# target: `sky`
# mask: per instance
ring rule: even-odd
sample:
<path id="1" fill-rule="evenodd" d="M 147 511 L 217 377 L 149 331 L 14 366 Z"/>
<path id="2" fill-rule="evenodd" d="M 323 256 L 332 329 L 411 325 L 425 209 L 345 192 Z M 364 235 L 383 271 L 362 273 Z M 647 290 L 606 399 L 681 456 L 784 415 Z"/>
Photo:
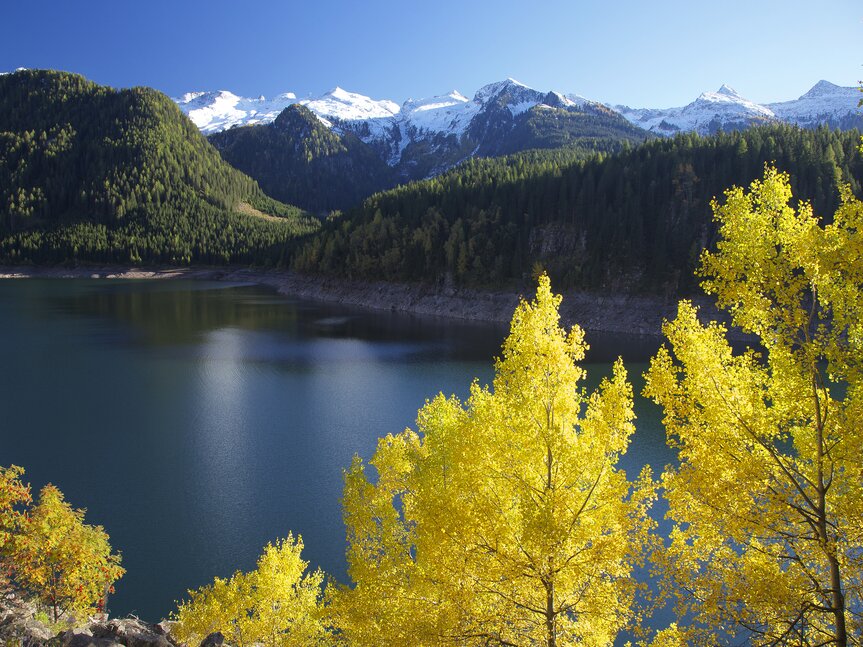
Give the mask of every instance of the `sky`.
<path id="1" fill-rule="evenodd" d="M 863 2 L 856 0 L 797 1 L 560 0 L 429 0 L 421 2 L 378 0 L 277 1 L 166 0 L 13 0 L 4 4 L 0 29 L 0 72 L 23 67 L 68 70 L 117 88 L 145 84 L 177 97 L 188 91 L 225 89 L 244 96 L 272 95 L 290 91 L 300 96 L 317 95 L 337 86 L 378 99 L 402 100 L 443 94 L 455 89 L 469 96 L 485 84 L 511 77 L 537 89 L 573 92 L 597 101 L 640 107 L 678 107 L 725 83 L 750 100 L 763 103 L 797 98 L 821 79 L 851 87 L 863 78 Z"/>

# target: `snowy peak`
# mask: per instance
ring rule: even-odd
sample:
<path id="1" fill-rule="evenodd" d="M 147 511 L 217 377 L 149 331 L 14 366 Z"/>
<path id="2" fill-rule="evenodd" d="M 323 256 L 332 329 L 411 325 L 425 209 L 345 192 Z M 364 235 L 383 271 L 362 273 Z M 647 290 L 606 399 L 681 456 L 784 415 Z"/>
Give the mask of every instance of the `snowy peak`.
<path id="1" fill-rule="evenodd" d="M 348 102 L 352 99 L 353 93 L 348 92 L 344 90 L 341 87 L 337 86 L 336 87 L 324 93 L 323 97 L 329 97 L 333 98 L 337 100 Z"/>
<path id="2" fill-rule="evenodd" d="M 503 81 L 492 83 L 482 87 L 476 92 L 473 100 L 478 103 L 486 103 L 496 98 L 504 96 L 515 97 L 519 97 L 527 95 L 542 94 L 512 78 L 508 78 Z"/>
<path id="3" fill-rule="evenodd" d="M 400 111 L 400 107 L 394 102 L 387 100 L 375 100 L 363 95 L 347 91 L 339 87 L 335 87 L 318 98 L 299 101 L 321 117 L 343 121 L 357 121 L 371 119 L 383 119 L 391 117 Z"/>
<path id="4" fill-rule="evenodd" d="M 840 94 L 849 89 L 854 89 L 852 88 L 843 88 L 825 80 L 821 80 L 810 89 L 810 90 L 800 97 L 802 99 L 810 99 L 833 95 Z"/>
<path id="5" fill-rule="evenodd" d="M 769 117 L 773 116 L 771 112 L 760 105 L 746 99 L 730 86 L 724 84 L 715 92 L 706 92 L 701 94 L 695 102 L 684 108 L 684 110 L 704 104 L 714 104 L 713 107 L 721 110 L 736 109 L 742 112 L 749 112 L 760 115 Z"/>
<path id="6" fill-rule="evenodd" d="M 327 126 L 333 126 L 333 121 L 350 122 L 389 118 L 401 111 L 399 105 L 389 100 L 377 100 L 336 87 L 317 98 L 298 100 L 294 92 L 285 92 L 269 100 L 262 95 L 257 98 L 243 98 L 228 91 L 206 92 L 190 92 L 175 100 L 182 109 L 202 132 L 209 134 L 237 126 L 270 123 L 288 106 L 298 103 L 307 107 Z"/>
<path id="7" fill-rule="evenodd" d="M 768 104 L 779 119 L 805 127 L 814 128 L 821 124 L 827 124 L 835 128 L 863 128 L 863 112 L 857 107 L 861 95 L 858 88 L 838 86 L 822 79 L 797 100 Z"/>
<path id="8" fill-rule="evenodd" d="M 759 104 L 743 97 L 729 85 L 723 85 L 715 92 L 703 92 L 695 101 L 681 108 L 657 109 L 633 109 L 626 106 L 612 106 L 632 123 L 657 134 L 670 135 L 685 131 L 695 131 L 701 134 L 711 134 L 721 130 L 733 130 L 747 127 L 755 124 L 776 121 L 810 127 L 826 124 L 836 128 L 863 127 L 863 113 L 856 108 L 860 95 L 858 89 L 853 87 L 843 87 L 821 80 L 797 100 L 767 104 Z"/>
<path id="9" fill-rule="evenodd" d="M 632 109 L 625 106 L 613 107 L 633 124 L 656 134 L 667 136 L 686 131 L 693 131 L 706 135 L 725 130 L 741 129 L 755 124 L 775 119 L 774 113 L 768 108 L 745 99 L 736 90 L 724 84 L 715 92 L 704 92 L 693 102 L 681 108 L 657 109 Z"/>
<path id="10" fill-rule="evenodd" d="M 256 98 L 243 98 L 225 90 L 213 92 L 192 92 L 184 94 L 180 99 L 175 99 L 181 109 L 203 133 L 209 134 L 240 125 L 247 125 L 272 122 L 285 107 L 297 101 L 294 93 L 284 93 L 272 100 L 268 100 L 263 96 Z"/>
<path id="11" fill-rule="evenodd" d="M 556 108 L 572 108 L 581 106 L 561 93 L 555 92 L 541 92 L 510 78 L 503 81 L 487 85 L 479 89 L 474 97 L 473 102 L 479 105 L 485 110 L 505 107 L 513 118 L 537 106 L 544 106 Z"/>
<path id="12" fill-rule="evenodd" d="M 717 90 L 717 94 L 731 97 L 736 98 L 740 98 L 740 96 L 736 90 L 725 84 L 724 84 Z"/>

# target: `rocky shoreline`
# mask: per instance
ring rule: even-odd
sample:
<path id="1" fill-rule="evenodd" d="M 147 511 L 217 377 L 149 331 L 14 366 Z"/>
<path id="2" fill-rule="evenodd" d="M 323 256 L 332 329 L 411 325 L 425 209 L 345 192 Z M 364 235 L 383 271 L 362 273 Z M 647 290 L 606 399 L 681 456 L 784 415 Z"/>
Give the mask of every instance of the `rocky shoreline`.
<path id="1" fill-rule="evenodd" d="M 136 618 L 110 619 L 104 616 L 92 618 L 85 624 L 76 623 L 68 619 L 60 621 L 68 627 L 63 629 L 52 628 L 37 618 L 37 606 L 32 602 L 21 598 L 11 589 L 0 587 L 0 644 L 29 647 L 179 647 L 179 643 L 170 636 L 171 623 L 166 621 L 151 625 Z"/>
<path id="2" fill-rule="evenodd" d="M 234 283 L 251 283 L 270 286 L 283 295 L 356 307 L 466 320 L 505 323 L 509 321 L 521 295 L 514 290 L 493 291 L 468 288 L 382 282 L 365 282 L 325 276 L 299 274 L 291 271 L 224 267 L 159 268 L 104 266 L 57 267 L 0 267 L 0 279 L 33 278 L 136 279 L 179 279 L 223 281 Z M 568 290 L 563 292 L 562 317 L 567 324 L 577 323 L 588 331 L 656 336 L 661 334 L 662 321 L 676 315 L 677 298 L 623 293 L 602 294 L 584 291 Z M 707 318 L 721 318 L 708 298 L 694 298 Z"/>

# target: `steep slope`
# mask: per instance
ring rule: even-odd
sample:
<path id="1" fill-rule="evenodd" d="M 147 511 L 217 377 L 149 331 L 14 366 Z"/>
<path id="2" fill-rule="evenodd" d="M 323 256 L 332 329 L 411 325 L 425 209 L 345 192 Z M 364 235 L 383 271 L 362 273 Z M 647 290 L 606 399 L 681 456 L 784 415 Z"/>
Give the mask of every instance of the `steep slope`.
<path id="1" fill-rule="evenodd" d="M 577 147 L 585 150 L 611 152 L 619 150 L 625 145 L 639 143 L 646 139 L 646 133 L 628 123 L 619 115 L 601 105 L 583 100 L 577 102 L 556 92 L 540 92 L 511 79 L 482 87 L 471 101 L 455 91 L 446 96 L 418 101 L 408 100 L 393 122 L 390 138 L 370 142 L 395 169 L 402 180 L 421 179 L 437 175 L 472 157 L 491 157 L 533 149 Z"/>
<path id="2" fill-rule="evenodd" d="M 375 154 L 374 150 L 350 133 L 341 135 L 327 127 L 305 105 L 295 104 L 286 108 L 271 124 L 233 128 L 210 136 L 210 141 L 230 164 L 256 179 L 267 194 L 275 198 L 317 212 L 327 212 L 356 205 L 366 196 L 395 184 L 395 175 L 390 167 Z"/>
<path id="3" fill-rule="evenodd" d="M 747 185 L 762 174 L 765 163 L 772 162 L 791 174 L 795 195 L 811 199 L 817 214 L 832 214 L 838 203 L 837 179 L 848 180 L 859 195 L 863 168 L 857 131 L 807 130 L 780 124 L 703 137 L 691 133 L 668 139 L 656 139 L 620 154 L 579 157 L 570 149 L 531 152 L 501 158 L 475 159 L 442 175 L 373 196 L 363 206 L 326 225 L 321 233 L 305 241 L 294 257 L 295 269 L 377 280 L 406 280 L 445 286 L 453 284 L 519 285 L 542 267 L 550 272 L 557 286 L 672 293 L 694 287 L 692 271 L 702 249 L 711 243 L 714 232 L 709 201 L 732 185 Z"/>
<path id="4" fill-rule="evenodd" d="M 78 75 L 48 71 L 21 71 L 0 77 L 0 256 L 4 261 L 132 261 L 184 263 L 195 262 L 275 262 L 290 237 L 315 230 L 318 223 L 299 210 L 269 199 L 252 179 L 230 167 L 167 96 L 150 89 L 113 90 L 88 81 Z"/>

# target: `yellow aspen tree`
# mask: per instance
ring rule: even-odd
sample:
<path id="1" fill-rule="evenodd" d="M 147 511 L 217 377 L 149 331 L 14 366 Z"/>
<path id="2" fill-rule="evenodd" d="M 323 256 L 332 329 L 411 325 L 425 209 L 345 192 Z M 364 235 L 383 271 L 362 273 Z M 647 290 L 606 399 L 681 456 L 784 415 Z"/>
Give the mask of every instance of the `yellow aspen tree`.
<path id="1" fill-rule="evenodd" d="M 24 511 L 31 501 L 31 494 L 29 485 L 23 483 L 20 478 L 24 473 L 23 468 L 13 465 L 7 468 L 0 466 L 0 561 L 3 557 L 4 549 L 10 549 L 13 537 L 19 532 L 20 524 L 24 516 Z"/>
<path id="2" fill-rule="evenodd" d="M 349 644 L 364 645 L 610 645 L 622 628 L 639 619 L 633 604 L 637 586 L 631 575 L 650 539 L 652 524 L 647 511 L 655 495 L 648 469 L 636 485 L 616 466 L 634 430 L 632 390 L 620 360 L 595 392 L 587 394 L 581 384 L 586 372 L 579 366 L 587 348 L 581 328 L 563 329 L 559 321 L 560 296 L 552 294 L 549 277 L 542 275 L 533 302 L 522 301 L 516 309 L 491 388 L 473 384 L 467 402 L 438 395 L 418 412 L 417 429 L 382 439 L 370 463 L 378 475 L 372 482 L 358 458 L 346 475 L 344 513 L 348 534 L 349 573 L 354 585 L 335 592 L 333 606 L 336 623 Z"/>
<path id="3" fill-rule="evenodd" d="M 20 480 L 25 470 L 12 464 L 9 468 L 0 467 L 0 586 L 14 575 L 14 568 L 10 558 L 13 545 L 13 540 L 20 532 L 21 522 L 25 519 L 24 514 L 31 501 L 31 493 L 29 484 L 25 484 Z"/>
<path id="4" fill-rule="evenodd" d="M 237 572 L 230 579 L 216 578 L 213 584 L 189 592 L 189 600 L 180 603 L 174 617 L 177 623 L 173 631 L 174 638 L 184 643 L 197 644 L 212 632 L 221 632 L 229 643 L 238 647 L 261 645 L 268 647 L 307 647 L 331 645 L 333 640 L 323 620 L 322 595 L 323 573 L 318 569 L 309 573 L 308 564 L 301 556 L 303 546 L 302 537 L 289 534 L 287 538 L 266 546 L 254 571 L 247 573 Z"/>
<path id="5" fill-rule="evenodd" d="M 112 591 L 113 583 L 126 572 L 120 565 L 120 555 L 111 552 L 108 536 L 101 526 L 92 526 L 84 523 L 84 510 L 72 508 L 59 489 L 49 483 L 41 491 L 37 504 L 27 511 L 11 541 L 10 560 L 14 583 L 34 596 L 51 611 L 53 621 L 57 622 L 64 614 L 73 614 L 80 620 L 88 614 L 102 609 L 105 594 Z"/>
<path id="6" fill-rule="evenodd" d="M 748 192 L 736 187 L 727 192 L 723 204 L 712 204 L 721 235 L 715 252 L 703 254 L 700 271 L 705 289 L 730 315 L 734 325 L 757 338 L 761 349 L 734 351 L 723 325 L 700 323 L 695 306 L 681 301 L 676 319 L 663 326 L 668 341 L 651 362 L 644 393 L 662 406 L 670 444 L 679 450 L 679 466 L 667 469 L 662 480 L 674 525 L 667 548 L 658 554 L 666 591 L 676 599 L 680 631 L 693 644 L 717 644 L 744 635 L 753 645 L 861 645 L 863 639 L 863 314 L 863 206 L 846 188 L 832 224 L 823 225 L 806 202 L 793 207 L 788 176 L 768 167 L 762 180 L 753 182 Z"/>

